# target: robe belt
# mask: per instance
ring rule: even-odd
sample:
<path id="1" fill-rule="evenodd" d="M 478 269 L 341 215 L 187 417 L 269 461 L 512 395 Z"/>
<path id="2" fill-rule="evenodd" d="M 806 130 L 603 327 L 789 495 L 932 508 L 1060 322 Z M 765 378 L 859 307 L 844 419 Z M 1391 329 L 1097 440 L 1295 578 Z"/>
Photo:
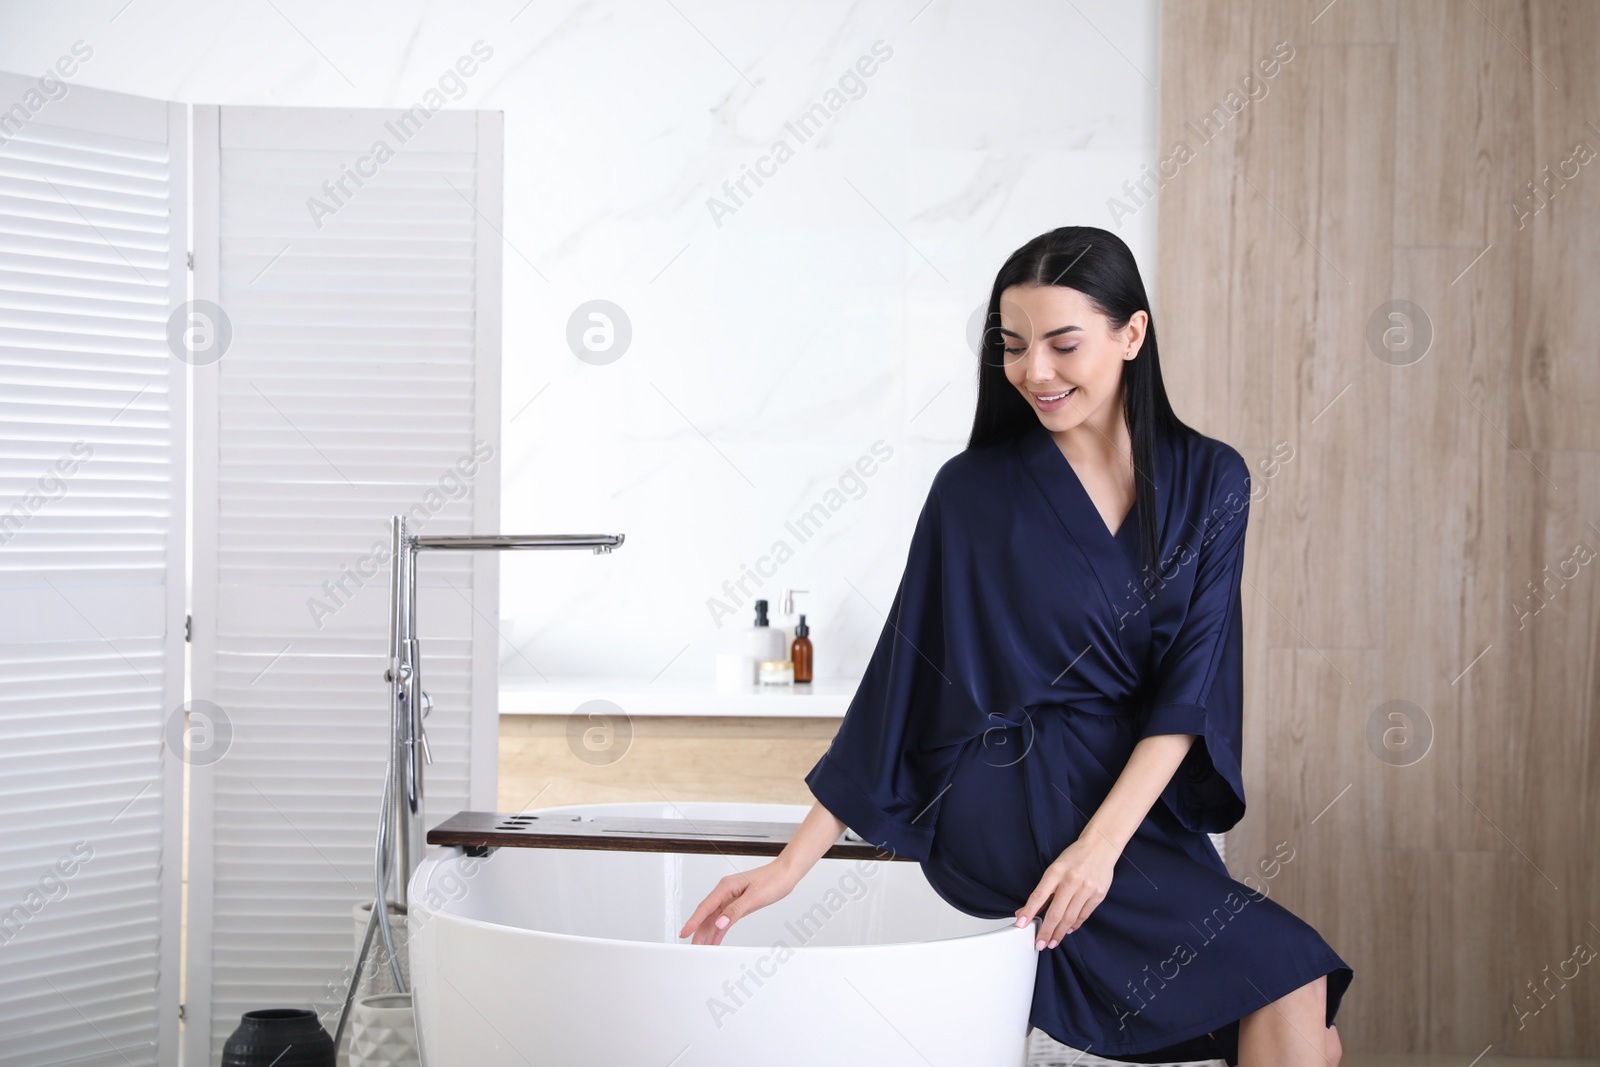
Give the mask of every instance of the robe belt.
<path id="1" fill-rule="evenodd" d="M 1055 702 L 1008 709 L 988 715 L 988 724 L 981 738 L 973 740 L 983 748 L 978 758 L 993 767 L 1015 767 L 1020 774 L 1028 801 L 1028 821 L 1034 840 L 1036 865 L 1041 870 L 1078 837 L 1093 811 L 1087 797 L 1104 795 L 1115 775 L 1098 774 L 1089 768 L 1092 761 L 1074 760 L 1068 753 L 1079 745 L 1060 710 L 1106 717 L 1121 717 L 1135 714 L 1135 701 L 1089 698 L 1066 702 Z M 1073 770 L 1088 772 L 1095 781 L 1072 781 Z M 1019 733 L 1006 738 L 990 732 L 1010 727 L 1019 728 Z"/>
<path id="2" fill-rule="evenodd" d="M 1131 701 L 1105 698 L 1081 698 L 1068 702 L 1052 702 L 992 712 L 987 716 L 987 726 L 1010 726 L 1025 727 L 1040 714 L 1054 710 L 1063 710 L 1109 717 L 1129 717 L 1135 713 Z"/>

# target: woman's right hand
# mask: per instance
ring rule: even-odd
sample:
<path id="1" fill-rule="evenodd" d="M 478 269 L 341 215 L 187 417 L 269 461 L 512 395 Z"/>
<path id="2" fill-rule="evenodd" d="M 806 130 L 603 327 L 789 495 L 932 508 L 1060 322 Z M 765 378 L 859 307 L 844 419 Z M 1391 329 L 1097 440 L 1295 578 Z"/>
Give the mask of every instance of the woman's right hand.
<path id="1" fill-rule="evenodd" d="M 692 944 L 720 944 L 732 923 L 752 912 L 787 896 L 804 876 L 840 837 L 846 826 L 819 803 L 814 803 L 788 843 L 773 861 L 748 871 L 735 873 L 722 878 L 696 909 L 680 931 L 679 938 L 694 934 Z"/>
<path id="2" fill-rule="evenodd" d="M 722 878 L 696 909 L 680 931 L 679 938 L 686 937 L 693 931 L 693 944 L 720 944 L 733 923 L 752 912 L 787 896 L 798 882 L 788 865 L 779 859 L 744 872 L 737 872 Z"/>

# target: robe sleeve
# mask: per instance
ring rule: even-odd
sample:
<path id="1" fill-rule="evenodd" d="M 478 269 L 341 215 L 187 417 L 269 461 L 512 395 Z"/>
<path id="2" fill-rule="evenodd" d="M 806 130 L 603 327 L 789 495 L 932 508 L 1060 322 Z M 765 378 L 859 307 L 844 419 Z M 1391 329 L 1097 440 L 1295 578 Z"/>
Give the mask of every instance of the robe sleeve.
<path id="1" fill-rule="evenodd" d="M 1248 468 L 1238 453 L 1229 448 L 1220 464 L 1201 527 L 1189 541 L 1193 555 L 1188 565 L 1197 567 L 1192 595 L 1175 639 L 1163 656 L 1138 736 L 1179 733 L 1198 735 L 1175 773 L 1161 793 L 1161 799 L 1187 830 L 1219 834 L 1237 824 L 1245 809 L 1242 775 L 1242 665 L 1241 582 L 1250 493 Z"/>
<path id="2" fill-rule="evenodd" d="M 942 578 L 940 478 L 936 477 L 916 524 L 905 569 L 873 653 L 831 745 L 805 777 L 806 784 L 820 804 L 870 844 L 918 862 L 929 858 L 939 797 L 952 776 L 960 745 L 954 744 L 963 723 L 982 721 L 946 666 L 947 637 Z"/>

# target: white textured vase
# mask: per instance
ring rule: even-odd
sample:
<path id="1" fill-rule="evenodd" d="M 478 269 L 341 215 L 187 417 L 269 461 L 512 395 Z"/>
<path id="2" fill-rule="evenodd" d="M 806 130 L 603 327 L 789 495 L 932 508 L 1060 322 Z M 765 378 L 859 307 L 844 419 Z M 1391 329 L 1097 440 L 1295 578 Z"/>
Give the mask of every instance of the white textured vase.
<path id="1" fill-rule="evenodd" d="M 349 1059 L 350 1067 L 421 1067 L 411 993 L 385 993 L 365 996 L 357 1000 L 352 1009 Z"/>

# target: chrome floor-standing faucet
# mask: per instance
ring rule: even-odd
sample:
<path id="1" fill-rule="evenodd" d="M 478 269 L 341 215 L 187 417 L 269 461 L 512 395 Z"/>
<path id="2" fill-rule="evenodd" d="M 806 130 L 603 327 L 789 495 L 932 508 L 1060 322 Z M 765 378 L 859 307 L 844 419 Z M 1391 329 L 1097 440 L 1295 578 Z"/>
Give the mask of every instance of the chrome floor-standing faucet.
<path id="1" fill-rule="evenodd" d="M 425 849 L 423 766 L 432 762 L 423 723 L 433 703 L 421 686 L 416 618 L 416 554 L 422 550 L 498 550 L 591 549 L 595 554 L 608 553 L 623 543 L 625 535 L 488 535 L 426 536 L 407 534 L 404 516 L 392 516 L 390 646 L 385 678 L 390 684 L 390 747 L 374 860 L 374 903 L 334 1038 L 336 1049 L 341 1039 L 355 991 L 359 984 L 375 930 L 380 931 L 398 992 L 407 990 L 395 953 L 388 918 L 388 881 L 392 868 L 398 867 L 394 902 L 405 907 L 410 879 Z"/>

